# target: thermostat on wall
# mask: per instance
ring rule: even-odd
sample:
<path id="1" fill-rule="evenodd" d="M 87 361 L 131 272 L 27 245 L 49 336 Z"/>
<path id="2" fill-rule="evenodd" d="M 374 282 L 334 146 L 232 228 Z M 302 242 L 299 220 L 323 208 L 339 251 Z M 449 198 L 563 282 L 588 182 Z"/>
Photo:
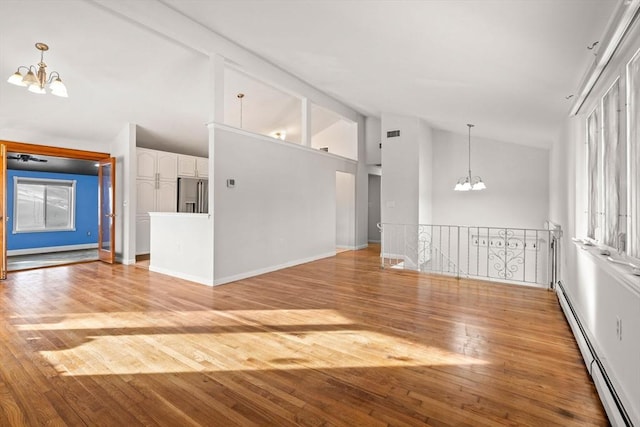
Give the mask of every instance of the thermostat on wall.
<path id="1" fill-rule="evenodd" d="M 227 182 L 227 187 L 230 188 L 234 188 L 235 186 L 235 179 L 227 179 L 226 184 Z"/>

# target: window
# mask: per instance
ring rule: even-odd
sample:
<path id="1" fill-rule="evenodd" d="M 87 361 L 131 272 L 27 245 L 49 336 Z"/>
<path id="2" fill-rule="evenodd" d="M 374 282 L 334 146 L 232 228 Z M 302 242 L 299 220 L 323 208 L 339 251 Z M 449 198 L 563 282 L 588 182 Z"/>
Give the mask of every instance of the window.
<path id="1" fill-rule="evenodd" d="M 299 97 L 270 85 L 233 68 L 226 67 L 224 74 L 224 124 L 255 133 L 298 144 L 302 143 L 302 101 Z"/>
<path id="2" fill-rule="evenodd" d="M 588 222 L 587 237 L 594 239 L 599 239 L 600 221 L 599 196 L 601 196 L 600 191 L 600 163 L 601 153 L 599 141 L 599 108 L 597 108 L 587 117 L 587 122 L 588 178 Z"/>
<path id="3" fill-rule="evenodd" d="M 627 253 L 636 258 L 640 258 L 640 52 L 637 52 L 627 66 L 627 129 L 629 178 L 628 183 L 627 199 L 629 210 Z"/>
<path id="4" fill-rule="evenodd" d="M 619 79 L 617 79 L 602 99 L 602 193 L 602 241 L 606 246 L 617 247 L 622 234 L 626 229 L 626 222 L 623 215 L 626 210 L 626 156 L 624 144 L 625 140 L 620 135 L 620 112 Z"/>
<path id="5" fill-rule="evenodd" d="M 588 223 L 587 236 L 601 243 L 611 247 L 618 248 L 623 244 L 626 227 L 626 160 L 625 139 L 620 130 L 620 113 L 621 109 L 620 100 L 620 80 L 616 79 L 592 113 L 587 117 L 586 128 L 586 135 L 588 155 Z"/>
<path id="6" fill-rule="evenodd" d="M 21 177 L 14 177 L 14 210 L 13 233 L 49 231 L 75 231 L 75 180 L 38 179 Z"/>

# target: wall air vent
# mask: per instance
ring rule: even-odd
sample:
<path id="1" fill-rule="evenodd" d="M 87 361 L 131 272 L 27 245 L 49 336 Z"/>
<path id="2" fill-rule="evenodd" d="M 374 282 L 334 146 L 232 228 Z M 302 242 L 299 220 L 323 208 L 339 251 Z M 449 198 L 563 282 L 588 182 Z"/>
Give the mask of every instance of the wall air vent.
<path id="1" fill-rule="evenodd" d="M 387 131 L 387 138 L 398 137 L 400 136 L 400 130 L 395 130 L 391 131 Z"/>

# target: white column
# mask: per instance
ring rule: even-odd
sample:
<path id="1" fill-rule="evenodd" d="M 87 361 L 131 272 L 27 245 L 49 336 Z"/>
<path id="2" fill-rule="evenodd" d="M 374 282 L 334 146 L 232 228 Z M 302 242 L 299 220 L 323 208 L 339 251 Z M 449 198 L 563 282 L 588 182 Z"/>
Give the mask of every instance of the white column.
<path id="1" fill-rule="evenodd" d="M 216 207 L 215 196 L 215 133 L 216 135 L 215 123 L 224 123 L 224 58 L 220 55 L 216 54 L 210 57 L 209 64 L 209 92 L 208 96 L 209 104 L 208 119 L 209 117 L 208 130 L 208 170 L 209 168 L 208 191 L 209 221 L 211 222 L 211 238 L 210 242 L 211 246 L 210 250 L 211 254 L 211 276 L 213 281 L 215 277 L 214 264 L 215 253 L 214 249 L 215 245 L 215 211 Z"/>

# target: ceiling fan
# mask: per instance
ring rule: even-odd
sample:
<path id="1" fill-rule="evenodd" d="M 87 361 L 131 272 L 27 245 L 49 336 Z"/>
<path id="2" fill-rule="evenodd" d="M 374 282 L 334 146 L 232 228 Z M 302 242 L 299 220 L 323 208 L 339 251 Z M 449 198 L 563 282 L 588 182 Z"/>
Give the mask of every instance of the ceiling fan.
<path id="1" fill-rule="evenodd" d="M 33 156 L 29 154 L 17 154 L 15 155 L 9 155 L 8 154 L 7 159 L 17 160 L 23 162 L 27 162 L 31 161 L 36 162 L 46 162 L 49 160 L 45 159 L 40 159 Z"/>

